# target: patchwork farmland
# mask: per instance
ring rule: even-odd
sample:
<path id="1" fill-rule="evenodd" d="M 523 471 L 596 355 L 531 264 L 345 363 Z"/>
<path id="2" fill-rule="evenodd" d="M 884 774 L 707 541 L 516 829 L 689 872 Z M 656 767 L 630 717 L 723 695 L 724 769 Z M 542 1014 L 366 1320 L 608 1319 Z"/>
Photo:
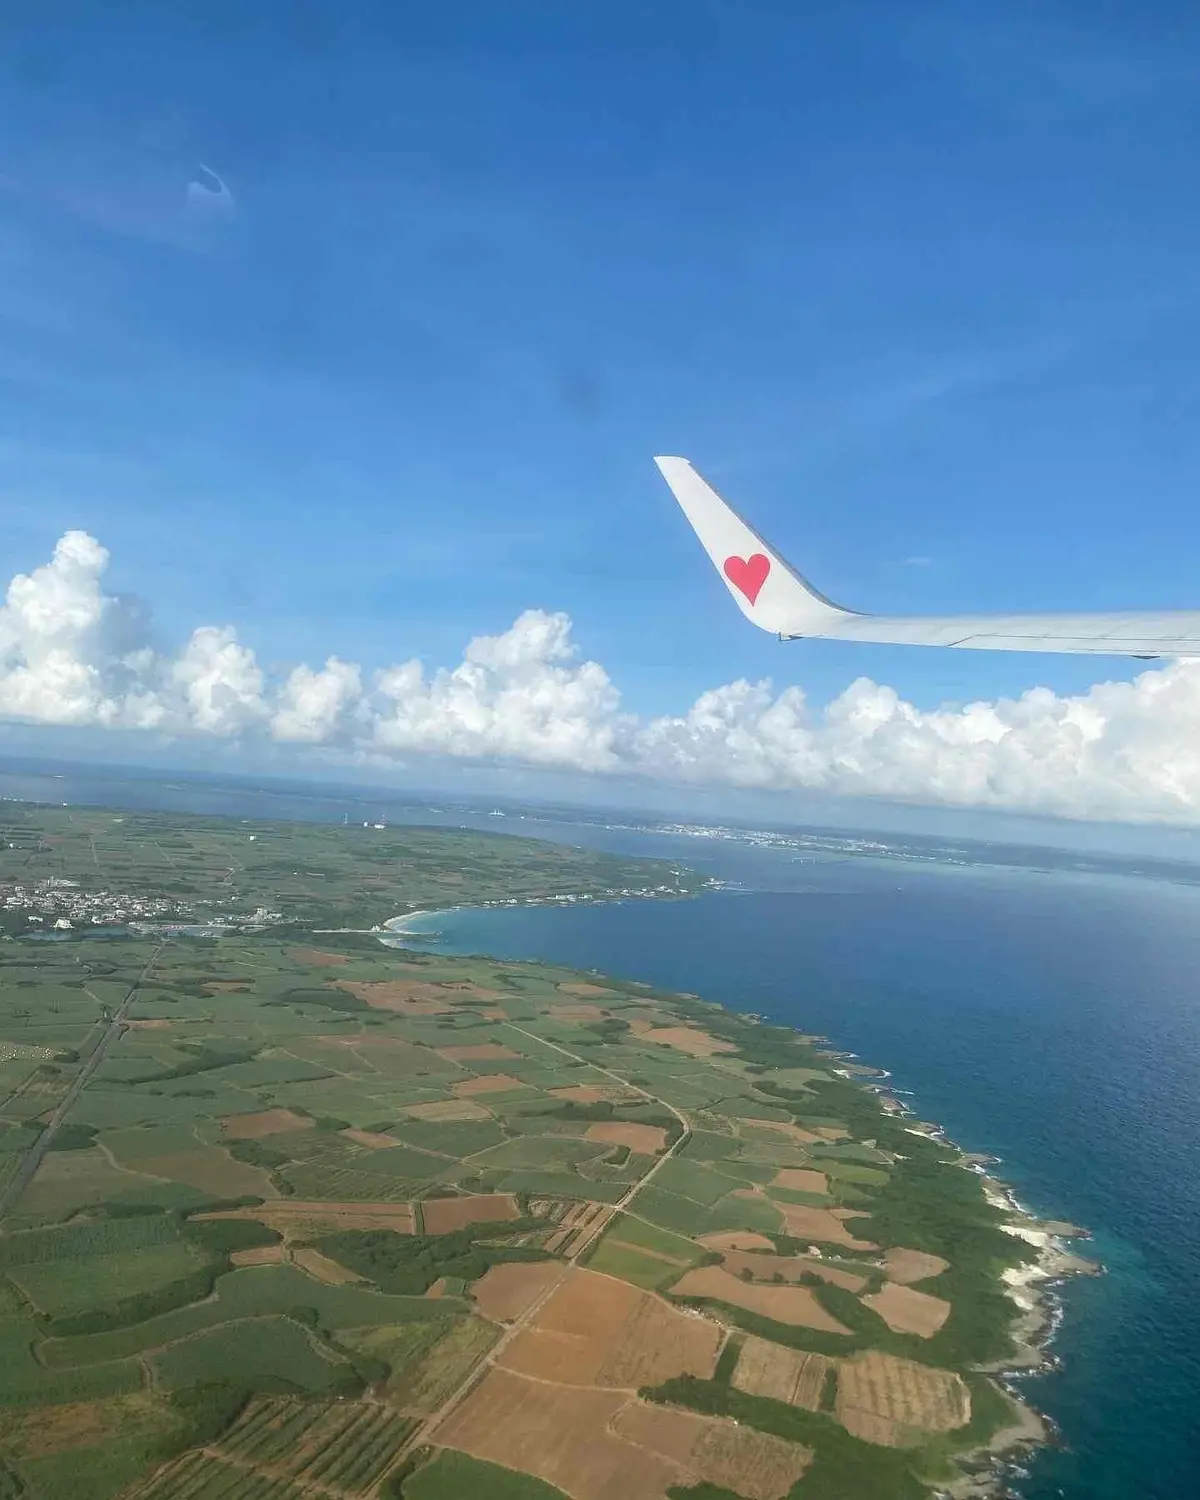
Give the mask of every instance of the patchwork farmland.
<path id="1" fill-rule="evenodd" d="M 908 1500 L 953 1476 L 954 1457 L 1011 1420 L 1011 1404 L 974 1369 L 1008 1349 L 1009 1306 L 996 1296 L 997 1272 L 1026 1254 L 952 1148 L 909 1132 L 817 1045 L 686 997 L 553 967 L 385 948 L 372 933 L 326 931 L 351 897 L 320 889 L 340 871 L 337 830 L 265 825 L 253 835 L 198 818 L 172 834 L 144 815 L 80 814 L 79 829 L 55 812 L 27 814 L 45 847 L 18 841 L 17 853 L 78 879 L 80 827 L 97 848 L 96 865 L 134 879 L 133 851 L 156 842 L 207 891 L 223 858 L 241 895 L 296 903 L 288 931 L 8 944 L 0 954 L 0 1192 L 11 1183 L 0 1238 L 0 1486 L 25 1500 L 316 1500 L 352 1496 L 426 1500 L 475 1482 L 503 1497 L 658 1500 L 694 1485 L 751 1500 L 830 1494 Z M 496 892 L 509 858 L 517 891 L 633 879 L 627 866 L 522 844 L 419 832 L 403 877 L 393 868 L 408 845 L 368 868 L 385 915 L 457 884 L 459 900 Z"/>

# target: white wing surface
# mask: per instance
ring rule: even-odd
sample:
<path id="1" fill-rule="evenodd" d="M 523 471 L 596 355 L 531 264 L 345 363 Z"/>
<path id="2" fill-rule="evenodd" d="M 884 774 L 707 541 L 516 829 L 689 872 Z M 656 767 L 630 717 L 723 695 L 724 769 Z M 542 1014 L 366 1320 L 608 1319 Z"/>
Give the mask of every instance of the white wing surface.
<path id="1" fill-rule="evenodd" d="M 686 458 L 658 457 L 655 461 L 737 605 L 752 623 L 785 639 L 812 638 L 979 649 L 1161 657 L 1200 657 L 1200 611 L 1072 614 L 1039 614 L 893 617 L 864 614 L 838 606 L 817 591 L 702 479 Z"/>

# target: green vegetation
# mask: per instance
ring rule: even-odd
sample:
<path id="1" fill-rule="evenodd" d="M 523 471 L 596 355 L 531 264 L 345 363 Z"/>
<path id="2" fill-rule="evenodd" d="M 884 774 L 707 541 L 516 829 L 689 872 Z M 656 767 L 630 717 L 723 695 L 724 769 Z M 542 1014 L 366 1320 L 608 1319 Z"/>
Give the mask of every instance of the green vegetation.
<path id="1" fill-rule="evenodd" d="M 741 1354 L 743 1341 L 735 1336 L 729 1336 L 722 1349 L 712 1377 L 716 1384 L 729 1385 Z"/>
<path id="2" fill-rule="evenodd" d="M 0 843 L 0 881 L 18 880 L 28 887 L 46 879 L 71 880 L 80 888 L 210 903 L 219 911 L 248 914 L 261 904 L 298 928 L 366 928 L 414 906 L 573 894 L 593 896 L 615 891 L 692 890 L 698 887 L 696 876 L 681 877 L 667 862 L 634 860 L 594 851 L 502 835 L 413 827 L 382 830 L 221 818 L 189 814 L 54 808 L 5 803 L 5 837 Z M 194 995 L 209 974 L 180 974 L 175 987 Z M 211 977 L 235 981 L 245 976 L 213 964 Z"/>
<path id="3" fill-rule="evenodd" d="M 407 1500 L 461 1500 L 467 1496 L 486 1496 L 488 1500 L 567 1500 L 563 1492 L 539 1479 L 450 1450 L 443 1450 L 429 1463 L 417 1469 L 403 1480 L 400 1488 L 393 1487 L 390 1495 Z"/>
<path id="4" fill-rule="evenodd" d="M 646 1289 L 659 1289 L 677 1279 L 688 1267 L 708 1258 L 702 1248 L 689 1239 L 663 1230 L 626 1214 L 618 1214 L 586 1256 L 586 1264 L 593 1270 L 622 1278 Z"/>
<path id="5" fill-rule="evenodd" d="M 48 1149 L 56 1151 L 79 1150 L 90 1148 L 95 1142 L 96 1128 L 81 1124 L 69 1124 L 60 1127 L 55 1133 Z"/>
<path id="6" fill-rule="evenodd" d="M 225 1256 L 233 1252 L 281 1243 L 282 1237 L 278 1232 L 254 1220 L 213 1219 L 207 1220 L 192 1219 L 183 1226 L 188 1239 L 202 1249 L 215 1256 Z"/>
<path id="7" fill-rule="evenodd" d="M 731 1490 L 706 1482 L 701 1482 L 693 1486 L 673 1486 L 668 1489 L 667 1493 L 671 1500 L 741 1500 L 741 1497 Z"/>
<path id="8" fill-rule="evenodd" d="M 348 1363 L 320 1350 L 303 1326 L 285 1317 L 268 1317 L 221 1325 L 170 1345 L 154 1354 L 151 1360 L 157 1380 L 167 1391 L 223 1381 L 234 1370 L 251 1389 L 284 1392 L 324 1392 L 338 1390 L 354 1393 L 360 1383 Z"/>
<path id="9" fill-rule="evenodd" d="M 443 1235 L 407 1235 L 388 1230 L 351 1230 L 323 1237 L 316 1242 L 317 1249 L 375 1284 L 386 1293 L 420 1296 L 438 1279 L 451 1276 L 468 1282 L 481 1276 L 493 1265 L 508 1261 L 545 1260 L 545 1252 L 537 1248 L 513 1244 L 480 1243 L 480 1237 L 502 1231 L 507 1235 L 545 1228 L 540 1220 L 525 1220 L 499 1225 L 482 1225 Z"/>
<path id="10" fill-rule="evenodd" d="M 606 1238 L 615 1238 L 625 1243 L 643 1248 L 686 1264 L 698 1262 L 708 1258 L 708 1254 L 692 1240 L 663 1230 L 628 1213 L 615 1215 L 606 1232 Z"/>
<path id="11" fill-rule="evenodd" d="M 172 1392 L 169 1398 L 171 1409 L 181 1425 L 170 1446 L 170 1451 L 182 1451 L 186 1448 L 211 1444 L 228 1429 L 244 1409 L 249 1397 L 248 1387 L 238 1381 L 224 1378 L 194 1385 Z M 169 1455 L 164 1445 L 164 1457 Z"/>
<path id="12" fill-rule="evenodd" d="M 718 1230 L 741 1229 L 754 1230 L 767 1234 L 777 1232 L 782 1224 L 782 1214 L 766 1199 L 724 1197 L 707 1209 L 689 1199 L 659 1189 L 657 1177 L 652 1184 L 638 1193 L 631 1206 L 637 1214 L 655 1224 L 684 1235 L 698 1235 Z"/>
<path id="13" fill-rule="evenodd" d="M 476 1165 L 485 1169 L 514 1168 L 549 1168 L 560 1167 L 568 1170 L 582 1161 L 588 1161 L 605 1153 L 607 1147 L 563 1135 L 549 1136 L 524 1136 L 483 1152 L 474 1159 Z"/>
<path id="14" fill-rule="evenodd" d="M 667 1162 L 656 1176 L 654 1185 L 656 1190 L 675 1194 L 707 1208 L 711 1207 L 740 1184 L 737 1180 L 711 1168 L 690 1161 L 672 1160 Z"/>
<path id="15" fill-rule="evenodd" d="M 248 1139 L 231 1141 L 226 1148 L 234 1159 L 245 1164 L 258 1167 L 268 1171 L 287 1164 L 289 1157 L 285 1152 L 274 1149 L 257 1140 Z"/>
<path id="16" fill-rule="evenodd" d="M 585 1259 L 589 1269 L 625 1280 L 646 1290 L 659 1290 L 681 1275 L 684 1267 L 667 1264 L 638 1250 L 605 1238 L 599 1242 Z"/>
<path id="17" fill-rule="evenodd" d="M 306 1310 L 315 1326 L 330 1331 L 380 1324 L 396 1325 L 411 1322 L 443 1322 L 455 1312 L 455 1304 L 416 1297 L 389 1296 L 358 1285 L 330 1286 L 320 1283 L 291 1265 L 237 1269 L 219 1277 L 212 1299 L 193 1302 L 142 1321 L 83 1336 L 50 1339 L 38 1350 L 45 1365 L 56 1370 L 119 1361 L 174 1342 L 198 1332 L 233 1321 Z"/>
<path id="18" fill-rule="evenodd" d="M 0 1310 L 0 1408 L 33 1406 L 92 1400 L 138 1390 L 143 1382 L 143 1372 L 135 1360 L 116 1360 L 97 1364 L 85 1370 L 58 1370 L 46 1368 L 34 1357 L 33 1350 L 42 1331 L 38 1322 L 26 1313 Z"/>

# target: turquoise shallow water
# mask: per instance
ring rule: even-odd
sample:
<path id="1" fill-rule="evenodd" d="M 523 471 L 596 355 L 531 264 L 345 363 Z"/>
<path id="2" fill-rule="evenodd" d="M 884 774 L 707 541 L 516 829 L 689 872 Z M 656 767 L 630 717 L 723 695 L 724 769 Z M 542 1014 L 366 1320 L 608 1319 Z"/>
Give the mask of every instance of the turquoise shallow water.
<path id="1" fill-rule="evenodd" d="M 1023 1500 L 1181 1500 L 1200 1491 L 1200 1294 L 1200 891 L 1152 881 L 858 860 L 800 864 L 786 852 L 580 829 L 577 837 L 700 861 L 742 887 L 687 902 L 456 912 L 428 922 L 454 950 L 544 958 L 646 979 L 821 1032 L 891 1072 L 918 1112 L 941 1123 L 962 1145 L 1001 1156 L 998 1172 L 1034 1210 L 1091 1227 L 1106 1276 L 1072 1281 L 1063 1289 L 1064 1318 L 1053 1344 L 1061 1369 L 1026 1381 L 1027 1395 L 1061 1427 L 1064 1448 L 1042 1453 L 1010 1483 Z"/>

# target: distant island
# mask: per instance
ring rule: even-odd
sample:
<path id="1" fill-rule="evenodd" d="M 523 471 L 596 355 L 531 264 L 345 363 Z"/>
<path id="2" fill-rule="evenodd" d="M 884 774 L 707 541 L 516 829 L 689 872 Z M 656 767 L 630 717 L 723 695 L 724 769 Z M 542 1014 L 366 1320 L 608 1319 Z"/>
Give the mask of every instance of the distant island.
<path id="1" fill-rule="evenodd" d="M 974 1159 L 907 1114 L 879 1075 L 817 1039 L 637 982 L 552 966 L 384 947 L 385 922 L 405 911 L 481 903 L 694 895 L 706 882 L 689 870 L 529 840 L 448 830 L 339 827 L 6 804 L 0 854 L 0 895 L 9 936 L 0 957 L 0 1500 L 340 1500 L 347 1496 L 440 1500 L 477 1495 L 509 1500 L 904 1500 L 987 1491 L 996 1454 L 1045 1440 L 1042 1424 L 994 1375 L 1034 1360 L 1043 1317 L 1038 1281 L 1084 1267 L 1064 1250 L 1073 1227 L 1029 1221 Z"/>

